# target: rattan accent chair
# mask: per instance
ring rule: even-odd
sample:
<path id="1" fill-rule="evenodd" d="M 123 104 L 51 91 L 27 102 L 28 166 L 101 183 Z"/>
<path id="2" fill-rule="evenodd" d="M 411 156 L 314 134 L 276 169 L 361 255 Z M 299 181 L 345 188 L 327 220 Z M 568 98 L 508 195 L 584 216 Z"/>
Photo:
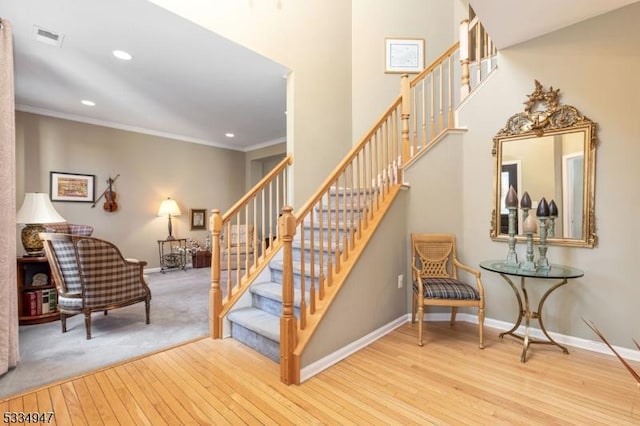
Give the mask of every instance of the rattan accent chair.
<path id="1" fill-rule="evenodd" d="M 91 237 L 57 233 L 39 233 L 40 237 L 43 241 L 45 251 L 56 286 L 58 294 L 57 306 L 60 316 L 63 334 L 67 331 L 66 322 L 67 316 L 83 313 L 85 318 L 86 338 L 91 340 L 91 312 L 104 311 L 105 316 L 111 310 L 141 302 L 145 302 L 146 324 L 150 324 L 150 308 L 151 292 L 144 279 L 143 269 L 147 262 L 124 258 L 116 246 L 107 241 Z"/>
<path id="2" fill-rule="evenodd" d="M 454 234 L 427 234 L 411 233 L 412 249 L 412 267 L 413 289 L 412 324 L 416 319 L 416 310 L 418 315 L 418 345 L 423 346 L 423 332 L 424 306 L 448 306 L 452 307 L 450 324 L 454 325 L 458 307 L 478 307 L 479 345 L 480 349 L 484 348 L 483 331 L 485 299 L 480 271 L 463 264 L 457 259 L 456 250 L 456 239 Z M 465 272 L 469 275 L 475 277 L 475 287 L 458 279 L 458 270 Z"/>

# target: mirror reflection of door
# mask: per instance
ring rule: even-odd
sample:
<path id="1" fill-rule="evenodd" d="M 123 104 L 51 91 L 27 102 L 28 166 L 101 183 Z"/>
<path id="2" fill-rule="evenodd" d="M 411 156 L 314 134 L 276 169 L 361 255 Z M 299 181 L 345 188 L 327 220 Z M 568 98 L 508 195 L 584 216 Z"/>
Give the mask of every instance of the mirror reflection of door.
<path id="1" fill-rule="evenodd" d="M 583 185 L 582 185 L 584 174 L 584 156 L 582 153 L 563 155 L 563 210 L 565 213 L 563 216 L 563 237 L 568 238 L 582 238 L 583 218 L 582 214 L 583 206 Z"/>
<path id="2" fill-rule="evenodd" d="M 501 174 L 500 223 L 500 233 L 504 234 L 508 234 L 508 210 L 505 205 L 505 199 L 510 186 L 513 186 L 518 194 L 518 177 L 519 167 L 518 162 L 503 162 L 501 170 Z M 518 220 L 516 220 L 516 227 L 515 231 L 518 235 Z M 516 214 L 519 214 L 518 209 Z"/>

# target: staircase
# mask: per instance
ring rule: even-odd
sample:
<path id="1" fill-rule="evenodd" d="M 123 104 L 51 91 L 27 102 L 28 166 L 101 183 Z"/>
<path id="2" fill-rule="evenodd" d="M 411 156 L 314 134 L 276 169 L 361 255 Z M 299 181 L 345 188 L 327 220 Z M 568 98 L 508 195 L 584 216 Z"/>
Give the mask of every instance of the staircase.
<path id="1" fill-rule="evenodd" d="M 211 306 L 211 336 L 216 339 L 229 335 L 279 363 L 282 383 L 300 383 L 301 357 L 323 317 L 361 255 L 399 191 L 403 181 L 404 168 L 410 166 L 416 158 L 425 153 L 448 132 L 456 128 L 454 109 L 495 69 L 495 49 L 477 19 L 462 22 L 461 39 L 410 81 L 408 75 L 401 76 L 401 93 L 380 118 L 346 156 L 305 204 L 294 215 L 291 207 L 286 205 L 287 169 L 294 159 L 288 157 L 222 216 L 218 210 L 214 210 L 211 221 L 213 248 Z M 247 224 L 258 230 L 253 242 L 257 252 L 242 270 L 233 270 L 220 264 L 221 232 L 229 230 L 231 224 Z M 267 235 L 271 245 L 258 244 Z M 227 319 L 230 330 L 222 331 Z M 272 225 L 278 217 L 277 233 Z M 226 284 L 220 280 L 226 274 Z M 222 288 L 226 288 L 224 301 Z"/>
<path id="2" fill-rule="evenodd" d="M 334 187 L 327 193 L 331 200 L 326 204 L 333 207 L 314 208 L 314 220 L 307 220 L 303 227 L 304 238 L 297 238 L 292 241 L 294 296 L 293 302 L 294 314 L 299 319 L 302 299 L 301 283 L 304 282 L 307 292 L 313 282 L 314 292 L 320 291 L 320 280 L 329 275 L 328 266 L 336 262 L 327 263 L 332 251 L 341 255 L 343 241 L 350 239 L 357 228 L 357 222 L 363 220 L 365 209 L 364 204 L 358 209 L 354 190 Z M 234 310 L 227 317 L 231 325 L 231 336 L 276 362 L 280 361 L 280 322 L 283 306 L 283 277 L 284 265 L 282 259 L 275 259 L 269 262 L 269 279 L 256 282 L 249 289 L 251 296 L 251 306 Z M 336 223 L 346 209 L 348 213 L 345 221 Z M 309 293 L 305 292 L 305 306 L 310 304 Z M 303 242 L 314 240 L 313 247 Z M 321 265 L 323 265 L 322 273 L 318 274 Z"/>

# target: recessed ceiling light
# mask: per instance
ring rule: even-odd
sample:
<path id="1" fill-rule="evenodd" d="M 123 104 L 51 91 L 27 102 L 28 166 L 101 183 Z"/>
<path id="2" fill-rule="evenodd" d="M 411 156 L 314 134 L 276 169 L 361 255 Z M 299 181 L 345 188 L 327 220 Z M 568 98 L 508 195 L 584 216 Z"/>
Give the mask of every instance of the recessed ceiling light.
<path id="1" fill-rule="evenodd" d="M 234 133 L 233 133 L 227 132 L 229 133 L 225 133 L 225 136 L 228 138 L 233 138 L 235 136 Z"/>
<path id="2" fill-rule="evenodd" d="M 112 53 L 116 58 L 127 61 L 132 59 L 132 55 L 125 51 L 121 50 L 114 50 Z"/>
<path id="3" fill-rule="evenodd" d="M 95 102 L 94 102 L 90 100 L 83 100 L 80 102 L 84 105 L 89 106 L 94 106 L 96 105 Z"/>

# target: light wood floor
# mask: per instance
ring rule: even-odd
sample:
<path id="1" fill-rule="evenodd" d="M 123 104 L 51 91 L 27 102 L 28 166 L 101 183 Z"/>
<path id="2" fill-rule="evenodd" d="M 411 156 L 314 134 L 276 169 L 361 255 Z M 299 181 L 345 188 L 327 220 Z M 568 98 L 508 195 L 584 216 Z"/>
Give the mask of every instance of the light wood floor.
<path id="1" fill-rule="evenodd" d="M 373 425 L 412 424 L 540 424 L 615 425 L 640 424 L 640 391 L 632 378 L 615 358 L 571 348 L 568 356 L 555 347 L 533 346 L 526 364 L 520 364 L 521 342 L 509 337 L 499 340 L 496 329 L 486 328 L 486 349 L 477 349 L 476 327 L 459 323 L 453 329 L 443 322 L 426 326 L 425 347 L 416 346 L 416 329 L 408 323 L 368 347 L 299 386 L 285 386 L 279 382 L 279 370 L 276 364 L 231 339 L 221 340 L 204 339 L 0 401 L 0 412 L 55 412 L 52 424 L 64 425 L 135 424 L 278 424 L 332 424 L 336 425 L 359 424 Z"/>

